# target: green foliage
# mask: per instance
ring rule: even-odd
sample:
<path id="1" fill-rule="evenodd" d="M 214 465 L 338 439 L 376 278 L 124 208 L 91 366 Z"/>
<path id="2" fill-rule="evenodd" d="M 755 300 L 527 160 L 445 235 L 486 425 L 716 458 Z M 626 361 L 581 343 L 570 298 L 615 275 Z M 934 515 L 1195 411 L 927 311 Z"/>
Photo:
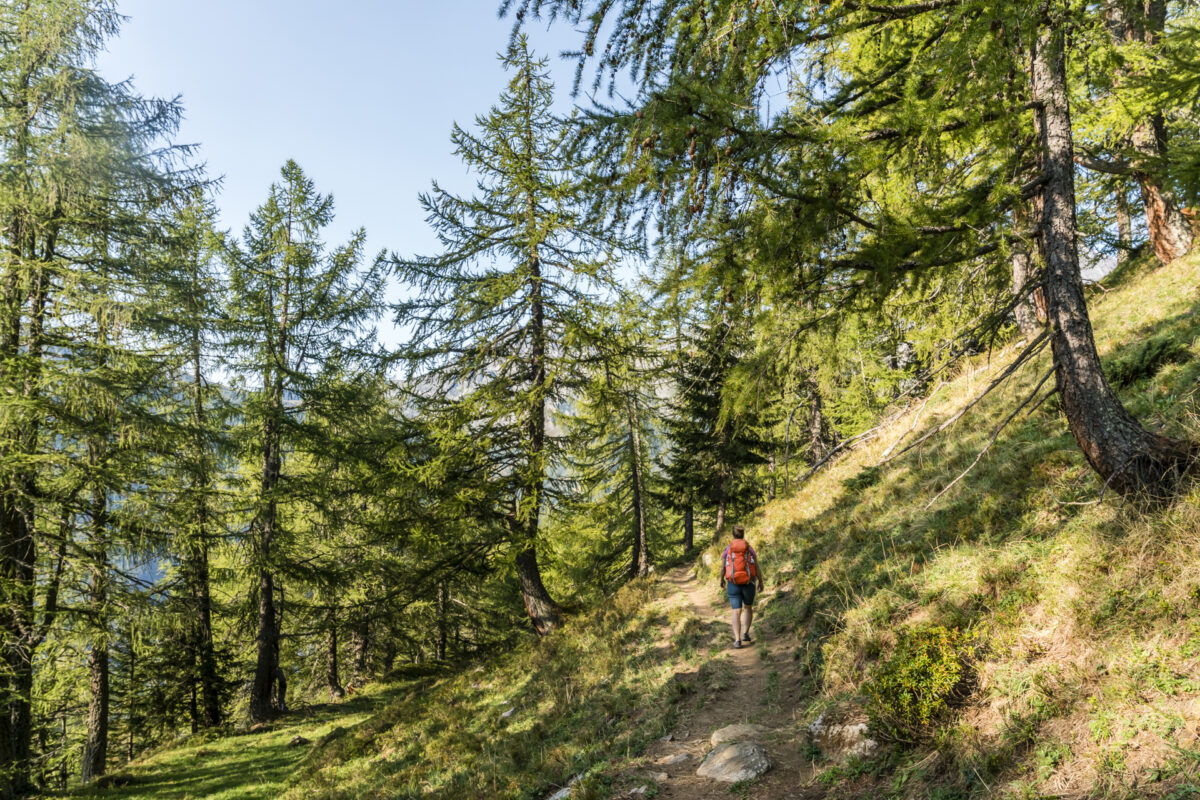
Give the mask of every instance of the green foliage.
<path id="1" fill-rule="evenodd" d="M 904 741 L 916 741 L 927 737 L 931 731 L 930 726 L 945 714 L 954 698 L 961 695 L 963 684 L 968 675 L 970 646 L 963 633 L 940 626 L 898 630 L 896 647 L 874 671 L 864 687 L 868 702 L 867 709 L 876 730 L 885 735 Z"/>
<path id="2" fill-rule="evenodd" d="M 1126 353 L 1112 359 L 1105 364 L 1106 375 L 1112 385 L 1117 388 L 1126 388 L 1142 380 L 1153 376 L 1165 365 L 1173 363 L 1181 363 L 1191 359 L 1190 343 L 1180 341 L 1169 331 L 1148 338 Z"/>

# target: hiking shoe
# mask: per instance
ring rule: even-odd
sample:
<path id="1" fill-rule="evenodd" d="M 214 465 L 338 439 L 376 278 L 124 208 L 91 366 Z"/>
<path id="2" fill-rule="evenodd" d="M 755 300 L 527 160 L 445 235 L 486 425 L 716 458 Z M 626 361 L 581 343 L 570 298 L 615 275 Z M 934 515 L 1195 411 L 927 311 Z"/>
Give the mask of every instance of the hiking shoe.
<path id="1" fill-rule="evenodd" d="M 746 644 L 753 643 L 753 640 L 748 632 L 747 633 L 743 633 L 741 641 Z"/>
<path id="2" fill-rule="evenodd" d="M 734 641 L 733 646 L 735 649 L 739 649 L 743 646 L 742 644 L 742 640 L 739 639 Z"/>

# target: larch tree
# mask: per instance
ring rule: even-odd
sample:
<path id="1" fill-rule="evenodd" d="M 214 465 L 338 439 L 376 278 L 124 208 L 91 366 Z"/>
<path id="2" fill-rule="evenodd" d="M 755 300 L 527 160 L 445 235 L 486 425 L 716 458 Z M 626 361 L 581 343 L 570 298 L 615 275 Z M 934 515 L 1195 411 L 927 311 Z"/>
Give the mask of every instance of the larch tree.
<path id="1" fill-rule="evenodd" d="M 281 507 L 294 497 L 285 468 L 285 455 L 302 436 L 312 394 L 323 376 L 340 372 L 379 371 L 381 355 L 374 341 L 374 322 L 381 312 L 385 263 L 381 256 L 364 263 L 363 248 L 366 233 L 359 229 L 346 244 L 330 249 L 320 236 L 333 219 L 333 197 L 317 193 L 313 183 L 293 160 L 286 162 L 265 203 L 252 214 L 239 246 L 229 248 L 227 262 L 230 291 L 229 365 L 242 378 L 245 449 L 256 457 L 257 485 L 252 492 L 253 513 L 247 534 L 257 603 L 256 660 L 250 691 L 249 715 L 253 721 L 267 720 L 286 704 L 279 663 L 280 637 L 276 576 L 287 555 L 289 531 L 282 525 Z"/>
<path id="2" fill-rule="evenodd" d="M 108 320 L 128 319 L 124 299 L 143 297 L 148 276 L 142 256 L 160 223 L 155 212 L 191 182 L 188 172 L 172 172 L 173 159 L 183 151 L 168 144 L 180 118 L 178 104 L 139 97 L 128 83 L 110 84 L 90 69 L 95 56 L 121 21 L 110 1 L 57 0 L 46 3 L 9 3 L 0 8 L 0 396 L 0 615 L 0 798 L 21 797 L 31 789 L 32 691 L 36 650 L 47 638 L 56 616 L 63 559 L 53 556 L 62 538 L 75 535 L 74 501 L 89 497 L 93 536 L 86 546 L 97 582 L 92 593 L 105 591 L 104 554 L 109 515 L 107 492 L 126 486 L 131 473 L 109 474 L 116 413 L 108 401 L 131 396 L 131 375 L 146 363 L 124 363 L 133 353 L 129 342 L 109 339 Z M 103 641 L 98 637 L 93 677 L 103 674 Z M 71 464 L 76 446 L 91 453 Z M 104 708 L 98 705 L 97 726 L 103 724 Z M 61 479 L 69 471 L 85 480 Z M 96 753 L 103 753 L 98 730 Z"/>
<path id="3" fill-rule="evenodd" d="M 611 285 L 611 266 L 621 243 L 584 215 L 589 185 L 566 146 L 571 128 L 552 113 L 553 89 L 545 61 L 534 58 L 523 37 L 517 37 L 501 61 L 512 76 L 496 107 L 476 120 L 476 132 L 454 126 L 451 138 L 455 151 L 477 177 L 477 192 L 471 196 L 458 196 L 435 185 L 420 200 L 444 248 L 439 254 L 396 261 L 409 298 L 397 305 L 397 322 L 410 328 L 413 335 L 403 351 L 410 364 L 410 381 L 421 395 L 453 405 L 465 424 L 493 444 L 490 460 L 496 476 L 509 485 L 503 500 L 522 600 L 535 630 L 545 634 L 559 625 L 562 612 L 545 585 L 539 563 L 539 533 L 548 495 L 555 493 L 551 477 L 562 456 L 561 438 L 548 429 L 548 413 L 579 381 L 578 360 L 594 308 Z"/>
<path id="4" fill-rule="evenodd" d="M 564 19 L 584 29 L 579 68 L 601 51 L 596 81 L 626 70 L 640 92 L 628 107 L 593 112 L 593 153 L 619 175 L 613 182 L 645 203 L 665 203 L 669 234 L 689 231 L 695 218 L 718 213 L 726 196 L 756 194 L 775 206 L 796 208 L 787 260 L 780 260 L 771 280 L 844 295 L 885 294 L 902 281 L 926 281 L 943 271 L 974 263 L 985 276 L 1012 269 L 999 258 L 1013 239 L 1037 242 L 1043 270 L 991 316 L 994 331 L 1025 293 L 1040 289 L 1051 331 L 1021 354 L 1024 362 L 1048 340 L 1067 425 L 1102 482 L 1124 494 L 1168 494 L 1195 458 L 1193 445 L 1148 431 L 1127 412 L 1104 377 L 1087 313 L 1077 249 L 1066 30 L 1094 19 L 1097 8 L 1046 0 L 1036 5 L 995 0 L 938 0 L 916 3 L 760 3 L 743 0 L 657 4 L 648 0 L 578 3 L 570 0 L 524 0 L 501 4 L 523 24 L 541 15 Z M 768 116 L 763 106 L 765 80 L 777 69 L 791 77 L 791 105 Z M 1027 200 L 1035 207 L 1027 230 L 1014 229 L 1011 210 Z"/>

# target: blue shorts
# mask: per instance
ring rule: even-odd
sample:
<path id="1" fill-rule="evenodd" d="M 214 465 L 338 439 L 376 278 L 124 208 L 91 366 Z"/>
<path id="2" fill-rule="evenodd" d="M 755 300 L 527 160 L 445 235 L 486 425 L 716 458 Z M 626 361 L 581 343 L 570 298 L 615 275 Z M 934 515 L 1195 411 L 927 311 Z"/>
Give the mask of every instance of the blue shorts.
<path id="1" fill-rule="evenodd" d="M 727 581 L 726 588 L 732 610 L 741 608 L 743 604 L 748 607 L 752 607 L 754 602 L 756 587 L 754 582 L 743 584 L 736 584 L 731 581 Z"/>

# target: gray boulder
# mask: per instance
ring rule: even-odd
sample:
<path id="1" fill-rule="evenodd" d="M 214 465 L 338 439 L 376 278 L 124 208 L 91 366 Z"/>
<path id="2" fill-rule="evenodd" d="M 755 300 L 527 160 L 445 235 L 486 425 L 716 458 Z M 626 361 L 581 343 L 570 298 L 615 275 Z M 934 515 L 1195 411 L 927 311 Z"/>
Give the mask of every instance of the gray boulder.
<path id="1" fill-rule="evenodd" d="M 852 757 L 870 757 L 878 748 L 878 742 L 869 736 L 869 725 L 864 721 L 847 721 L 839 723 L 827 719 L 824 713 L 808 727 L 807 731 L 811 739 L 824 756 L 833 759 Z"/>
<path id="2" fill-rule="evenodd" d="M 755 779 L 770 769 L 771 765 L 764 748 L 754 742 L 740 741 L 721 744 L 709 753 L 697 771 L 697 775 L 721 782 L 733 783 Z"/>

